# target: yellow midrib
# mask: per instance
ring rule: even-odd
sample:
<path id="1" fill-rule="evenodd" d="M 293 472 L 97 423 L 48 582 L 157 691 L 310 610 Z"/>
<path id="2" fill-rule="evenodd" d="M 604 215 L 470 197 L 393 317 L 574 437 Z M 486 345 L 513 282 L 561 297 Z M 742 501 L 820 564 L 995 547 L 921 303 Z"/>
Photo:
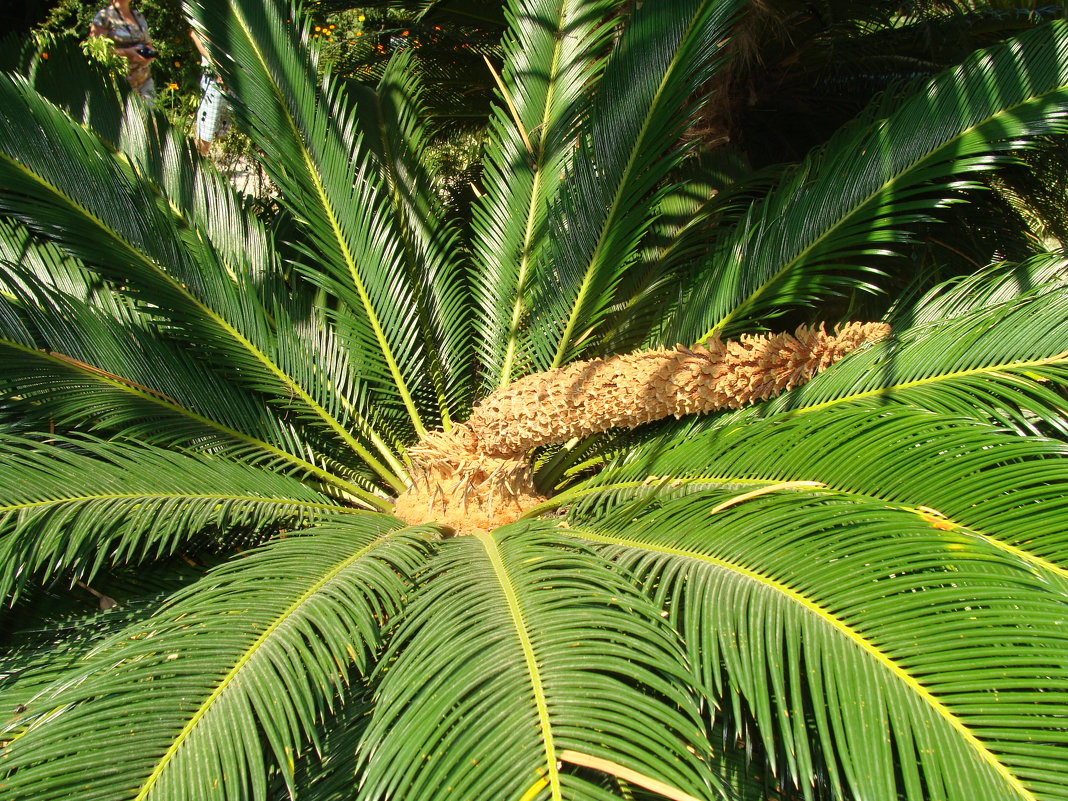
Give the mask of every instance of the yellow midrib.
<path id="1" fill-rule="evenodd" d="M 208 494 L 172 493 L 110 493 L 72 496 L 0 506 L 0 514 L 50 506 L 111 500 L 135 500 L 140 499 L 146 501 L 183 499 L 188 500 L 237 501 L 260 504 L 283 505 L 311 509 L 327 510 L 344 514 L 367 514 L 366 510 L 330 504 L 281 498 L 232 495 L 226 494 L 213 495 Z"/>
<path id="2" fill-rule="evenodd" d="M 780 593 L 802 606 L 842 634 L 851 642 L 874 659 L 920 698 L 958 733 L 978 757 L 992 768 L 1023 801 L 1039 801 L 978 737 L 947 707 L 921 683 L 884 653 L 871 641 L 815 602 L 780 581 L 732 561 L 669 546 L 617 536 L 611 536 L 585 530 L 562 530 L 563 533 L 585 539 L 697 560 L 743 576 Z"/>
<path id="3" fill-rule="evenodd" d="M 886 195 L 902 178 L 919 165 L 933 162 L 937 155 L 999 117 L 1011 116 L 1017 108 L 1032 103 L 1045 96 L 1053 93 L 1057 89 L 1050 89 L 1044 92 L 1030 95 L 1015 105 L 998 110 L 992 115 L 959 132 L 956 136 L 952 136 L 937 148 L 902 168 L 898 173 L 881 183 L 877 190 L 873 191 L 861 201 L 855 204 L 850 212 L 828 228 L 808 245 L 793 257 L 772 276 L 758 286 L 745 298 L 739 302 L 701 337 L 697 341 L 703 341 L 717 334 L 724 329 L 726 325 L 757 297 L 789 270 L 830 236 L 832 232 L 847 224 L 854 216 L 858 209 L 862 209 L 881 195 Z"/>
<path id="4" fill-rule="evenodd" d="M 336 420 L 324 409 L 299 385 L 232 325 L 212 309 L 193 295 L 172 276 L 134 247 L 87 208 L 70 198 L 56 186 L 12 159 L 3 157 L 35 183 L 45 186 L 57 195 L 63 197 L 101 230 L 106 232 L 126 249 L 132 259 L 139 261 L 159 276 L 250 353 L 261 365 L 310 408 L 385 480 L 398 491 L 405 489 L 404 483 L 385 468 Z M 331 477 L 332 483 L 338 483 L 338 478 Z"/>
<path id="5" fill-rule="evenodd" d="M 392 351 L 375 309 L 357 268 L 356 261 L 343 234 L 342 229 L 299 128 L 289 111 L 276 85 L 272 80 L 272 88 L 279 100 L 279 108 L 284 111 L 287 121 L 301 152 L 302 159 L 346 264 L 350 277 L 359 296 L 396 386 L 398 392 L 418 435 L 425 433 L 425 428 Z M 270 67 L 248 23 L 235 5 L 232 10 L 241 23 L 248 43 L 258 58 L 265 74 L 271 75 Z M 405 487 L 398 477 L 382 475 L 401 492 Z M 361 453 L 373 466 L 378 464 L 374 458 Z"/>
<path id="6" fill-rule="evenodd" d="M 587 271 L 574 303 L 550 368 L 560 368 L 567 359 L 567 354 L 570 340 L 579 321 L 579 313 L 590 289 L 592 280 L 590 267 L 601 260 L 607 233 L 620 208 L 627 184 L 627 180 L 621 180 L 618 184 L 602 226 L 593 252 L 587 266 Z M 650 114 L 646 114 L 643 118 L 639 131 L 630 150 L 622 176 L 630 176 L 642 150 L 641 145 L 644 141 L 650 125 Z M 677 49 L 662 77 L 649 107 L 655 108 L 678 68 L 679 58 Z M 696 15 L 690 19 L 686 30 L 678 40 L 679 46 L 686 42 L 697 20 Z"/>
<path id="7" fill-rule="evenodd" d="M 889 386 L 882 386 L 854 394 L 839 397 L 823 402 L 782 412 L 784 417 L 804 414 L 846 402 L 850 402 L 885 395 L 912 388 L 954 379 L 975 376 L 994 376 L 1008 371 L 1047 366 L 1068 360 L 1068 350 L 1052 356 L 1028 361 L 1017 361 L 984 366 L 969 369 L 943 373 Z"/>
<path id="8" fill-rule="evenodd" d="M 548 781 L 553 801 L 562 801 L 562 793 L 557 765 L 557 756 L 551 726 L 547 702 L 534 649 L 528 633 L 522 610 L 507 568 L 502 559 L 495 540 L 491 534 L 485 533 L 474 534 L 484 547 L 507 603 L 523 653 L 537 709 L 546 761 L 546 775 L 540 778 Z"/>
<path id="9" fill-rule="evenodd" d="M 164 771 L 200 721 L 208 712 L 213 704 L 231 684 L 240 672 L 255 655 L 258 650 L 297 609 L 343 571 L 396 534 L 395 531 L 381 536 L 332 568 L 288 606 L 239 657 L 232 668 L 190 718 L 146 779 L 134 801 L 144 801 L 148 796 Z"/>
<path id="10" fill-rule="evenodd" d="M 530 265 L 534 225 L 538 210 L 537 204 L 544 176 L 545 145 L 550 123 L 549 115 L 556 89 L 563 39 L 562 35 L 555 38 L 550 75 L 545 97 L 538 141 L 538 151 L 531 189 L 530 202 L 527 208 L 520 257 L 520 265 L 517 277 L 515 303 L 512 310 L 505 353 L 498 388 L 502 389 L 510 383 L 518 341 L 518 333 L 524 314 L 523 294 Z M 560 17 L 566 20 L 569 11 L 568 2 L 561 7 Z"/>

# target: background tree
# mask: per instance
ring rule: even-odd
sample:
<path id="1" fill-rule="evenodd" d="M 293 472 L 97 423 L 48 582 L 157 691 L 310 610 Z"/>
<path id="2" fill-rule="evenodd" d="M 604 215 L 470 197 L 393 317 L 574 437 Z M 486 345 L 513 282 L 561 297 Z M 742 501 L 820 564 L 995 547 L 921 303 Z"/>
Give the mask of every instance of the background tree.
<path id="1" fill-rule="evenodd" d="M 883 95 L 792 164 L 756 169 L 742 157 L 701 151 L 707 109 L 748 6 L 712 0 L 641 4 L 520 0 L 508 5 L 499 76 L 470 223 L 446 208 L 428 149 L 423 94 L 410 47 L 393 54 L 374 90 L 321 71 L 313 22 L 270 0 L 189 4 L 238 100 L 237 112 L 279 191 L 272 209 L 248 203 L 155 111 L 47 58 L 0 82 L 0 359 L 0 592 L 7 601 L 0 701 L 13 711 L 0 740 L 0 787 L 10 799 L 483 798 L 539 799 L 700 798 L 1056 799 L 1065 797 L 1065 460 L 1068 296 L 1056 236 L 1019 236 L 1030 255 L 941 283 L 926 271 L 899 293 L 889 271 L 935 253 L 923 233 L 984 193 L 980 179 L 1065 134 L 1068 28 L 1059 20 L 1035 26 L 913 86 Z M 1016 208 L 1057 212 L 1018 182 Z"/>

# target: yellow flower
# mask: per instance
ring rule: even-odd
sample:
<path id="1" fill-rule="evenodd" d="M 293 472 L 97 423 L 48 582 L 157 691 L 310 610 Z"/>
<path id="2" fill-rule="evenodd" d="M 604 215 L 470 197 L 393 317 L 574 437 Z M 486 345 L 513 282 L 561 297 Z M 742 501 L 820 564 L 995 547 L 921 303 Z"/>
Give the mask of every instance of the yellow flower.
<path id="1" fill-rule="evenodd" d="M 176 90 L 179 88 L 177 84 L 173 82 L 172 82 L 168 84 L 167 89 L 172 90 Z"/>

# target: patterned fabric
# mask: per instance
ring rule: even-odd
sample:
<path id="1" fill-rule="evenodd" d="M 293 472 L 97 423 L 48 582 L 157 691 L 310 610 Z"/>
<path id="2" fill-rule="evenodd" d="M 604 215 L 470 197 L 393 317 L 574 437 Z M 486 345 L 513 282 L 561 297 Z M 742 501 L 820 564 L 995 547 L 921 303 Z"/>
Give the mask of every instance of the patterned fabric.
<path id="1" fill-rule="evenodd" d="M 97 12 L 92 21 L 92 25 L 104 29 L 106 36 L 112 40 L 117 48 L 123 48 L 138 45 L 150 44 L 150 38 L 147 22 L 141 11 L 131 10 L 137 25 L 130 24 L 123 17 L 119 10 L 111 4 Z M 154 83 L 152 79 L 150 62 L 139 66 L 131 66 L 127 74 L 127 79 L 131 88 L 148 99 L 152 99 L 154 95 Z"/>
<path id="2" fill-rule="evenodd" d="M 196 132 L 196 137 L 203 142 L 212 142 L 228 130 L 230 123 L 230 106 L 222 89 L 211 72 L 206 71 L 201 81 L 203 96 L 197 113 Z"/>

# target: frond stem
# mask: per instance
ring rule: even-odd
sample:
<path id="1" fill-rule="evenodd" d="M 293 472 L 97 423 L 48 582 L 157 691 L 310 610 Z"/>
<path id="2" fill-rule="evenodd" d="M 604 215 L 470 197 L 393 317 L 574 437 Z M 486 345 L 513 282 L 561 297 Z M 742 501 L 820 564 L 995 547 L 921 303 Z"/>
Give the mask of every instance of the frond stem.
<path id="1" fill-rule="evenodd" d="M 546 773 L 553 801 L 562 801 L 562 792 L 557 762 L 559 758 L 555 746 L 546 696 L 537 658 L 523 614 L 523 610 L 507 567 L 504 563 L 494 537 L 488 533 L 476 531 L 475 535 L 485 549 L 496 578 L 505 597 L 525 661 L 538 714 L 546 763 Z"/>

